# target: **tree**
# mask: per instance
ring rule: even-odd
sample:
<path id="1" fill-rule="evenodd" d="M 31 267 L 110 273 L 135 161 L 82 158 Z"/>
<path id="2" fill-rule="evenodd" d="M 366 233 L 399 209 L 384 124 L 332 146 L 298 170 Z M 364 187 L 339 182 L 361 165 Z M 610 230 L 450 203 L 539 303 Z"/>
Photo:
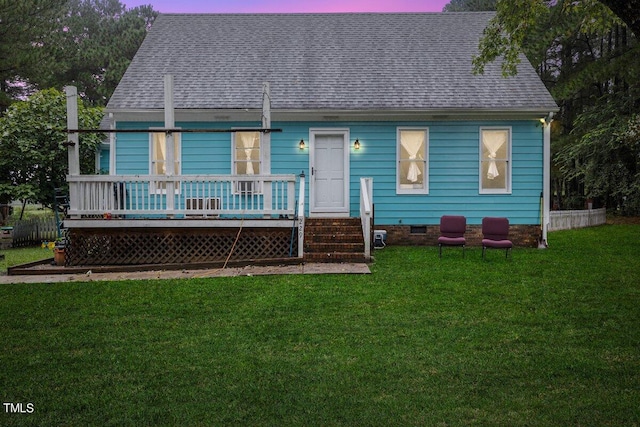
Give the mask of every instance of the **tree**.
<path id="1" fill-rule="evenodd" d="M 157 14 L 150 6 L 142 6 L 127 10 L 119 0 L 0 0 L 0 113 L 6 109 L 13 100 L 25 98 L 39 88 L 55 87 L 60 88 L 69 84 L 77 86 L 81 97 L 93 105 L 105 105 L 135 54 Z"/>
<path id="2" fill-rule="evenodd" d="M 66 1 L 67 0 L 0 0 L 0 112 L 4 111 L 14 98 L 20 97 L 28 86 L 28 82 L 24 77 L 34 73 L 42 62 L 45 55 L 43 47 L 43 38 L 52 31 Z"/>
<path id="3" fill-rule="evenodd" d="M 636 22 L 640 7 L 629 11 L 628 6 L 640 6 L 637 0 L 615 2 L 617 7 L 610 10 L 604 5 L 612 2 L 589 0 L 574 1 L 564 0 L 518 0 L 510 1 L 498 0 L 498 13 L 487 29 L 481 42 L 479 55 L 474 59 L 475 71 L 482 72 L 485 63 L 503 57 L 503 75 L 508 76 L 516 73 L 521 49 L 537 68 L 540 75 L 561 108 L 553 127 L 552 150 L 552 178 L 556 200 L 561 207 L 577 208 L 583 206 L 585 197 L 598 199 L 609 207 L 618 207 L 626 213 L 640 213 L 640 154 L 638 150 L 640 136 L 635 130 L 640 120 L 640 63 L 636 60 L 640 52 L 640 45 L 626 22 Z M 616 16 L 612 11 L 619 15 L 627 10 L 629 16 Z"/>
<path id="4" fill-rule="evenodd" d="M 640 38 L 640 0 L 630 0 L 626 1 L 618 0 L 600 0 L 600 2 L 607 6 L 614 14 L 622 20 L 635 35 L 636 37 Z"/>
<path id="5" fill-rule="evenodd" d="M 632 215 L 640 211 L 640 115 L 630 116 L 619 113 L 625 109 L 624 100 L 612 100 L 606 103 L 599 103 L 595 106 L 587 108 L 577 117 L 571 137 L 571 142 L 558 149 L 555 160 L 565 180 L 574 180 L 583 185 L 586 196 L 590 198 L 598 197 L 606 201 L 610 207 L 615 208 L 623 214 Z"/>
<path id="6" fill-rule="evenodd" d="M 580 23 L 579 31 L 586 33 L 605 30 L 614 19 L 614 15 L 620 22 L 631 22 L 635 27 L 629 27 L 636 37 L 640 37 L 640 0 L 611 0 L 607 1 L 587 0 L 572 1 L 556 0 L 497 0 L 497 13 L 486 29 L 480 43 L 479 55 L 474 58 L 474 72 L 482 73 L 486 64 L 499 58 L 503 58 L 502 69 L 505 76 L 517 74 L 517 65 L 520 61 L 519 54 L 525 47 L 525 40 L 531 31 L 536 31 L 539 23 L 548 21 L 551 8 L 556 8 L 568 16 L 578 14 L 585 18 Z M 611 10 L 609 4 L 616 5 Z"/>
<path id="7" fill-rule="evenodd" d="M 448 4 L 444 6 L 443 12 L 454 12 L 477 11 L 496 11 L 496 6 L 497 0 L 451 0 Z"/>
<path id="8" fill-rule="evenodd" d="M 54 88 L 34 93 L 27 101 L 18 101 L 11 105 L 4 116 L 0 118 L 0 200 L 26 199 L 47 205 L 52 205 L 54 188 L 65 187 L 67 170 L 67 148 L 64 144 L 68 140 L 66 132 L 66 95 Z M 103 137 L 98 134 L 81 134 L 80 143 L 81 169 L 82 173 L 93 173 L 95 166 L 95 152 Z M 79 101 L 78 110 L 79 128 L 97 129 L 103 116 L 102 108 L 86 107 Z"/>
<path id="9" fill-rule="evenodd" d="M 552 145 L 552 159 L 556 167 L 553 174 L 554 190 L 559 207 L 578 208 L 584 206 L 584 199 L 588 198 L 626 214 L 640 213 L 640 195 L 637 191 L 640 167 L 638 144 L 632 140 L 628 129 L 640 116 L 640 63 L 636 60 L 640 46 L 622 22 L 615 18 L 598 20 L 585 15 L 585 10 L 573 4 L 568 7 L 561 3 L 550 9 L 549 20 L 540 24 L 545 30 L 525 39 L 525 45 L 532 46 L 535 39 L 547 41 L 547 46 L 542 45 L 539 70 L 562 109 L 557 117 Z M 582 24 L 589 20 L 588 28 Z"/>
<path id="10" fill-rule="evenodd" d="M 57 28 L 47 38 L 45 45 L 50 53 L 50 61 L 49 72 L 41 72 L 32 79 L 42 87 L 61 87 L 68 84 L 73 84 L 78 87 L 79 95 L 87 102 L 93 105 L 105 105 L 138 49 L 157 14 L 150 6 L 142 6 L 127 10 L 119 0 L 68 0 L 66 11 Z"/>

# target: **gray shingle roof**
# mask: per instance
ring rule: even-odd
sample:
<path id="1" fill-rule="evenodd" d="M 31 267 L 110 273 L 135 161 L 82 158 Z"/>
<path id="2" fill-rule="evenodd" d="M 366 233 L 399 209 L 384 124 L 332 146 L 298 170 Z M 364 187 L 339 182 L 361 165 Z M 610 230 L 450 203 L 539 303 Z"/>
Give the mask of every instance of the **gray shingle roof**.
<path id="1" fill-rule="evenodd" d="M 556 110 L 556 104 L 524 56 L 517 77 L 502 78 L 499 62 L 490 64 L 482 76 L 472 75 L 472 56 L 477 53 L 479 38 L 493 13 L 423 13 L 419 14 L 167 14 L 158 17 L 109 102 L 108 110 L 162 109 L 163 105 L 163 74 L 173 74 L 175 83 L 175 107 L 181 109 L 210 109 L 261 108 L 262 83 L 271 82 L 272 109 L 352 110 L 525 109 Z"/>

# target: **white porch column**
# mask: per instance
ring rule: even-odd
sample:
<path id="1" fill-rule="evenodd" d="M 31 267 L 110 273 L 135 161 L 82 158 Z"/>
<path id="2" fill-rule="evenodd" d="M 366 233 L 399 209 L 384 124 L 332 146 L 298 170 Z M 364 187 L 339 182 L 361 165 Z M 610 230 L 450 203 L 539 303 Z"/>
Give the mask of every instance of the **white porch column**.
<path id="1" fill-rule="evenodd" d="M 78 116 L 78 101 L 77 88 L 73 86 L 66 86 L 65 88 L 67 108 L 67 128 L 77 130 L 79 125 Z M 80 174 L 79 149 L 79 135 L 77 132 L 68 134 L 68 157 L 69 175 L 75 176 Z"/>
<path id="2" fill-rule="evenodd" d="M 79 129 L 78 110 L 78 99 L 77 88 L 73 86 L 65 86 L 67 113 L 67 129 L 74 130 Z M 80 176 L 79 141 L 79 134 L 76 132 L 67 134 L 68 142 L 68 172 L 69 176 Z M 79 195 L 77 183 L 69 183 L 69 205 L 70 211 L 77 210 L 79 201 Z"/>
<path id="3" fill-rule="evenodd" d="M 271 136 L 270 132 L 262 132 L 261 138 L 262 170 L 259 172 L 263 175 L 267 175 L 271 174 Z M 262 129 L 271 129 L 271 111 L 270 86 L 269 82 L 263 82 L 263 89 L 262 120 Z M 265 182 L 263 190 L 265 216 L 270 217 L 269 212 L 272 206 L 272 187 L 271 182 Z"/>
<path id="4" fill-rule="evenodd" d="M 550 223 L 550 208 L 551 186 L 551 150 L 550 146 L 551 128 L 553 114 L 551 111 L 543 123 L 543 207 L 542 238 L 545 245 L 548 243 L 548 231 Z"/>
<path id="5" fill-rule="evenodd" d="M 165 129 L 175 129 L 174 99 L 174 82 L 173 75 L 168 74 L 164 76 L 164 125 Z M 165 172 L 167 176 L 174 177 L 175 165 L 174 140 L 173 132 L 165 132 L 166 153 Z M 170 211 L 175 208 L 175 181 L 167 181 L 166 186 L 166 198 L 167 210 Z"/>

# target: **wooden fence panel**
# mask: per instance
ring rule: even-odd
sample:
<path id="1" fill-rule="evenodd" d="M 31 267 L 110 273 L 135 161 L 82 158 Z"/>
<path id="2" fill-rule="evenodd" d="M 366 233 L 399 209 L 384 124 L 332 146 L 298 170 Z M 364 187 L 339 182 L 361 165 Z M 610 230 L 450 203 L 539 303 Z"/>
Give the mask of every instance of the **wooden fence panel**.
<path id="1" fill-rule="evenodd" d="M 553 211 L 550 212 L 550 224 L 549 231 L 553 231 L 602 225 L 606 223 L 606 208 L 600 208 L 602 209 L 579 210 Z"/>
<path id="2" fill-rule="evenodd" d="M 23 247 L 40 245 L 44 241 L 54 241 L 58 236 L 57 224 L 55 218 L 35 218 L 33 219 L 23 220 L 16 223 L 13 228 L 13 247 Z"/>

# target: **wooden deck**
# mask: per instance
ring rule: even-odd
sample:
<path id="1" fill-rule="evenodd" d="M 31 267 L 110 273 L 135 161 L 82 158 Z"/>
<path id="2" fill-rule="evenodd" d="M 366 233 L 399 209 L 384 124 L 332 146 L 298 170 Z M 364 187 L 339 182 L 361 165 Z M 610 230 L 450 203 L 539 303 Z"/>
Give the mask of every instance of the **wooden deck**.
<path id="1" fill-rule="evenodd" d="M 70 208 L 63 224 L 67 231 L 66 266 L 187 265 L 226 262 L 244 262 L 253 263 L 294 258 L 300 260 L 321 260 L 326 262 L 363 261 L 370 260 L 370 240 L 372 217 L 372 179 L 361 178 L 360 218 L 352 218 L 349 225 L 352 232 L 351 241 L 325 241 L 316 239 L 305 247 L 305 177 L 292 175 L 274 175 L 252 176 L 248 182 L 248 176 L 191 176 L 169 177 L 147 176 L 110 176 L 81 176 L 69 177 L 70 191 Z"/>

